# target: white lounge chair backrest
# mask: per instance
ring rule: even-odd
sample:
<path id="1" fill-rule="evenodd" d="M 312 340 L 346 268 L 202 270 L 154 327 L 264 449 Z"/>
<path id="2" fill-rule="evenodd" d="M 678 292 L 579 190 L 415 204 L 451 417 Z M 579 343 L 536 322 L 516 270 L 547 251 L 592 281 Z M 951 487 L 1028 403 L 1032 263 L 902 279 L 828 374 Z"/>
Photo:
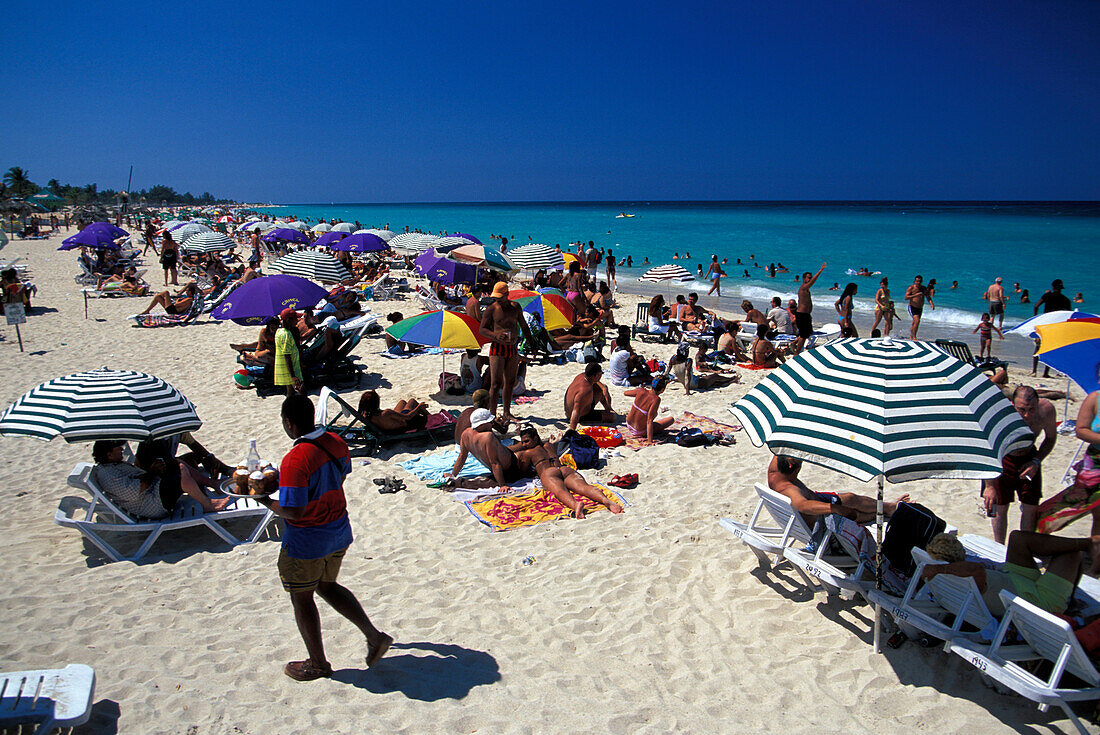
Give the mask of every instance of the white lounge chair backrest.
<path id="1" fill-rule="evenodd" d="M 789 527 L 789 536 L 794 539 L 809 545 L 812 541 L 812 531 L 803 520 L 802 516 L 793 509 L 790 499 L 772 490 L 761 483 L 756 483 L 755 488 L 764 506 L 779 527 Z"/>
<path id="2" fill-rule="evenodd" d="M 924 582 L 933 600 L 942 607 L 956 616 L 955 630 L 959 630 L 962 621 L 980 630 L 998 621 L 990 612 L 973 577 L 962 577 L 946 574 L 939 574 Z M 915 547 L 910 552 L 917 565 L 915 576 L 927 565 L 936 565 L 945 563 L 933 559 L 922 549 Z"/>
<path id="3" fill-rule="evenodd" d="M 1006 606 L 1006 620 L 1001 624 L 1006 625 L 1009 619 L 1030 647 L 1039 655 L 1055 664 L 1050 677 L 1046 682 L 1050 687 L 1057 687 L 1063 671 L 1071 673 L 1093 687 L 1100 685 L 1100 675 L 1078 640 L 1069 624 L 1007 591 L 1001 591 L 1000 595 Z"/>
<path id="4" fill-rule="evenodd" d="M 34 731 L 46 733 L 56 728 L 71 728 L 86 723 L 90 716 L 95 684 L 95 675 L 92 668 L 81 664 L 69 664 L 64 669 L 20 671 L 22 672 L 0 673 L 0 727 L 16 726 L 34 723 L 38 726 Z"/>

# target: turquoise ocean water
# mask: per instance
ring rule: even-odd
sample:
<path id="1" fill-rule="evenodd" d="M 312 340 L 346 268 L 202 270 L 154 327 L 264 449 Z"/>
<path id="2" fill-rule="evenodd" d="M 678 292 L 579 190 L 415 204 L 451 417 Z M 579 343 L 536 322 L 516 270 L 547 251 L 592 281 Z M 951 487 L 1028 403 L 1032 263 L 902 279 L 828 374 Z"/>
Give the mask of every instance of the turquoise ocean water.
<path id="1" fill-rule="evenodd" d="M 675 260 L 694 274 L 700 262 L 705 270 L 712 254 L 729 259 L 721 306 L 733 313 L 742 295 L 761 303 L 772 295 L 794 295 L 794 274 L 829 263 L 815 290 L 815 318 L 820 321 L 832 318 L 832 284 L 858 283 L 857 312 L 868 316 L 856 320 L 865 335 L 879 278 L 850 276 L 845 272 L 863 267 L 888 275 L 899 314 L 905 317 L 902 295 L 916 273 L 937 281 L 936 311 L 925 310 L 924 321 L 932 331 L 970 332 L 987 303 L 980 298 L 995 276 L 1002 276 L 1010 296 L 1005 327 L 1031 315 L 1032 305 L 1021 304 L 1011 288 L 1018 281 L 1035 303 L 1055 278 L 1064 279 L 1068 295 L 1084 292 L 1083 309 L 1100 308 L 1100 203 L 988 204 L 847 203 L 603 202 L 597 203 L 513 203 L 291 205 L 265 210 L 278 215 L 292 215 L 313 220 L 337 218 L 372 227 L 470 233 L 489 244 L 489 235 L 506 235 L 510 248 L 532 241 L 551 245 L 590 240 L 620 257 L 633 256 L 635 269 L 619 269 L 618 278 L 624 284 L 644 272 L 639 263 L 647 256 L 653 265 L 673 262 L 672 255 L 690 253 L 691 260 Z M 770 262 L 782 262 L 792 272 L 769 279 L 764 270 Z M 745 279 L 736 259 L 749 265 L 751 254 L 763 268 L 748 267 L 750 277 Z M 632 218 L 615 218 L 620 211 L 636 215 Z"/>

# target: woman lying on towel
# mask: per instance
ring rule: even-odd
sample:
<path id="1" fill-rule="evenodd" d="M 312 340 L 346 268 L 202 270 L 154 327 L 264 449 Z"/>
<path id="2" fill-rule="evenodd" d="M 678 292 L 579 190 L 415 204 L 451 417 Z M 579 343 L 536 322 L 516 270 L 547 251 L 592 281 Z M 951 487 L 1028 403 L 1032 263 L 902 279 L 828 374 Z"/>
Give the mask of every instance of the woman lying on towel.
<path id="1" fill-rule="evenodd" d="M 428 406 L 413 399 L 399 401 L 393 409 L 380 409 L 380 396 L 373 390 L 367 390 L 361 396 L 358 408 L 363 417 L 379 432 L 387 434 L 397 434 L 420 430 L 425 427 L 428 417 Z"/>
<path id="2" fill-rule="evenodd" d="M 162 458 L 151 462 L 147 468 L 124 461 L 126 441 L 102 440 L 94 443 L 92 453 L 96 464 L 92 472 L 92 478 L 106 495 L 128 513 L 142 518 L 159 519 L 170 515 L 184 493 L 195 499 L 207 513 L 222 510 L 232 501 L 229 497 L 213 500 L 207 497 L 193 477 L 191 468 L 186 464 L 178 463 L 178 468 L 169 468 Z"/>
<path id="3" fill-rule="evenodd" d="M 605 506 L 613 513 L 623 513 L 623 507 L 607 498 L 598 488 L 587 483 L 582 475 L 573 468 L 562 465 L 554 451 L 542 442 L 535 428 L 526 424 L 520 431 L 520 449 L 514 452 L 522 469 L 528 474 L 527 470 L 532 469 L 538 476 L 544 489 L 553 494 L 556 499 L 572 511 L 574 517 L 580 519 L 585 517 L 584 504 L 573 495 L 579 495 Z"/>

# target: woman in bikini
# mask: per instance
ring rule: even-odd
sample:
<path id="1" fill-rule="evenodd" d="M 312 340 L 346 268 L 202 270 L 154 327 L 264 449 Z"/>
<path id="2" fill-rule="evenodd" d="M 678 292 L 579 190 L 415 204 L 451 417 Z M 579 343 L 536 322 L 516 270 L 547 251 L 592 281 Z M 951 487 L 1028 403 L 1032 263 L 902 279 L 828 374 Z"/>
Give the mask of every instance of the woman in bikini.
<path id="1" fill-rule="evenodd" d="M 883 334 L 888 337 L 893 327 L 893 318 L 895 314 L 892 302 L 890 298 L 890 293 L 887 277 L 883 277 L 880 282 L 880 287 L 876 293 L 875 298 L 875 317 L 871 332 L 877 329 L 880 321 L 884 321 L 884 329 Z"/>
<path id="2" fill-rule="evenodd" d="M 668 385 L 668 376 L 660 376 L 654 380 L 651 386 L 641 386 L 627 390 L 623 395 L 633 397 L 634 401 L 627 416 L 627 427 L 633 437 L 653 442 L 655 438 L 670 428 L 675 421 L 671 416 L 656 418 L 661 402 L 660 396 Z"/>
<path id="3" fill-rule="evenodd" d="M 275 354 L 275 336 L 280 324 L 278 317 L 268 317 L 262 328 L 257 341 L 252 343 L 230 344 L 230 347 L 240 353 L 242 363 L 248 366 L 265 366 L 274 364 Z"/>
<path id="4" fill-rule="evenodd" d="M 624 508 L 610 500 L 597 488 L 587 483 L 582 475 L 571 467 L 562 465 L 557 455 L 541 441 L 536 429 L 532 426 L 526 424 L 520 431 L 520 449 L 514 453 L 521 466 L 533 469 L 540 479 L 542 486 L 571 511 L 574 517 L 580 519 L 585 517 L 584 502 L 574 497 L 575 493 L 605 506 L 613 513 L 622 513 Z"/>
<path id="5" fill-rule="evenodd" d="M 178 285 L 177 265 L 179 260 L 179 252 L 178 245 L 174 240 L 171 233 L 166 230 L 163 234 L 162 250 L 160 256 L 160 262 L 164 271 L 164 285 L 167 286 L 169 281 L 169 274 L 171 274 L 171 281 L 172 285 Z"/>
<path id="6" fill-rule="evenodd" d="M 388 434 L 396 434 L 423 429 L 426 424 L 428 416 L 428 406 L 413 399 L 399 401 L 393 409 L 380 409 L 380 396 L 375 390 L 367 390 L 361 396 L 358 407 L 360 412 L 367 421 L 380 432 Z"/>
<path id="7" fill-rule="evenodd" d="M 852 317 L 853 299 L 858 287 L 855 283 L 848 283 L 844 289 L 840 297 L 835 303 L 835 307 L 838 314 L 838 322 L 841 328 L 842 337 L 849 337 L 858 338 L 858 334 L 853 322 Z"/>

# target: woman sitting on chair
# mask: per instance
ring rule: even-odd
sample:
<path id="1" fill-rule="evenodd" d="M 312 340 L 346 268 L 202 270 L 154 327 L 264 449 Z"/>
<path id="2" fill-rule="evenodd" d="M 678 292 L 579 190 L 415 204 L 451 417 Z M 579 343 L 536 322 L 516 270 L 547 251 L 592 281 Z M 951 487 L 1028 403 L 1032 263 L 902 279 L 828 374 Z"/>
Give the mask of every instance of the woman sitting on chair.
<path id="1" fill-rule="evenodd" d="M 155 295 L 149 306 L 139 314 L 149 314 L 153 308 L 159 305 L 169 314 L 176 315 L 183 315 L 189 312 L 195 300 L 200 294 L 198 286 L 193 282 L 189 282 L 179 291 L 173 294 L 166 290 Z"/>
<path id="2" fill-rule="evenodd" d="M 273 364 L 275 356 L 275 336 L 280 324 L 278 317 L 270 317 L 265 322 L 256 342 L 240 344 L 230 344 L 231 348 L 239 352 L 243 364 L 250 366 L 264 366 Z"/>
<path id="3" fill-rule="evenodd" d="M 377 392 L 373 390 L 367 390 L 362 395 L 359 401 L 359 412 L 372 426 L 380 432 L 388 434 L 396 434 L 419 430 L 425 427 L 428 416 L 428 406 L 413 399 L 399 401 L 393 409 L 380 409 L 380 398 Z"/>

